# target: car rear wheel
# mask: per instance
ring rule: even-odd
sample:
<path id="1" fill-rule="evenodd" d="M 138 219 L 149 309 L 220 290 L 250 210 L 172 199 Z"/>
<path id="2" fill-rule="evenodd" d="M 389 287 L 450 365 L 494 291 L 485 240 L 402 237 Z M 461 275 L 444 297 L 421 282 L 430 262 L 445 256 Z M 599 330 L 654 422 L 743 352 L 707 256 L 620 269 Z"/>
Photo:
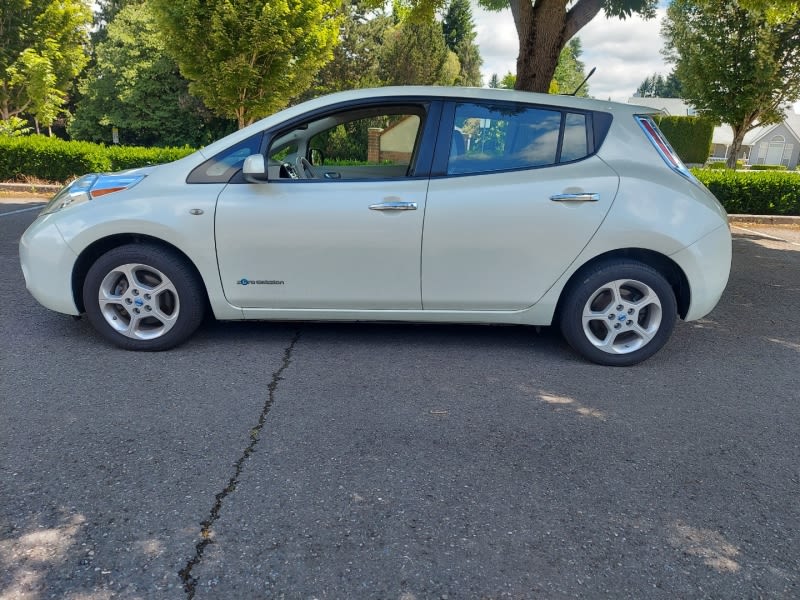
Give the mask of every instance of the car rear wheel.
<path id="1" fill-rule="evenodd" d="M 665 278 L 653 267 L 634 261 L 616 260 L 603 263 L 583 273 L 568 288 L 560 313 L 560 327 L 567 342 L 584 357 L 595 363 L 612 366 L 629 366 L 644 361 L 663 347 L 669 338 L 677 319 L 677 304 L 674 292 Z"/>
<path id="2" fill-rule="evenodd" d="M 87 317 L 101 335 L 119 347 L 130 350 L 151 351 L 165 350 L 182 343 L 191 336 L 203 319 L 205 300 L 202 288 L 195 273 L 182 257 L 167 249 L 150 245 L 126 245 L 111 250 L 99 258 L 88 271 L 83 288 L 83 298 Z"/>

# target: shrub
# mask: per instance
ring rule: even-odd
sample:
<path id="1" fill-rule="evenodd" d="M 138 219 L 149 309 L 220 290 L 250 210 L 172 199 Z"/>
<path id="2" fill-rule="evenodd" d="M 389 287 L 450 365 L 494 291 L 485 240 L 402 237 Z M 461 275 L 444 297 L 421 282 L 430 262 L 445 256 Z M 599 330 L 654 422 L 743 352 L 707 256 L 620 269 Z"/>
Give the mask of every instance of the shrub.
<path id="1" fill-rule="evenodd" d="M 173 147 L 163 148 L 154 148 L 119 146 L 112 146 L 105 149 L 111 163 L 111 170 L 116 171 L 152 165 L 161 164 L 174 161 L 184 157 L 193 152 L 194 150 L 188 147 L 177 148 Z"/>
<path id="2" fill-rule="evenodd" d="M 704 117 L 672 116 L 654 115 L 654 119 L 662 132 L 683 162 L 704 164 L 710 154 L 714 127 L 713 121 Z"/>
<path id="3" fill-rule="evenodd" d="M 51 181 L 65 181 L 71 178 L 85 173 L 110 170 L 110 160 L 101 147 L 87 142 L 66 142 L 57 138 L 35 135 L 9 138 L 0 138 L 0 180 L 11 180 L 29 176 Z"/>
<path id="4" fill-rule="evenodd" d="M 749 170 L 756 171 L 783 171 L 787 170 L 787 165 L 773 165 L 759 164 L 757 165 L 751 165 Z"/>
<path id="5" fill-rule="evenodd" d="M 24 136 L 22 137 L 0 137 L 0 180 L 15 180 L 26 176 L 51 181 L 63 182 L 85 173 L 115 171 L 168 162 L 176 160 L 194 151 L 190 148 L 150 148 L 115 146 L 109 147 L 88 142 L 68 141 L 42 136 Z"/>
<path id="6" fill-rule="evenodd" d="M 800 174 L 776 171 L 758 172 L 742 172 L 727 170 L 693 169 L 692 171 L 699 180 L 709 188 L 729 213 L 740 214 L 791 215 L 800 216 Z"/>
<path id="7" fill-rule="evenodd" d="M 715 162 L 706 164 L 704 168 L 708 169 L 717 170 L 723 170 L 727 168 L 726 163 L 722 161 Z M 744 160 L 736 160 L 736 169 L 744 169 Z"/>

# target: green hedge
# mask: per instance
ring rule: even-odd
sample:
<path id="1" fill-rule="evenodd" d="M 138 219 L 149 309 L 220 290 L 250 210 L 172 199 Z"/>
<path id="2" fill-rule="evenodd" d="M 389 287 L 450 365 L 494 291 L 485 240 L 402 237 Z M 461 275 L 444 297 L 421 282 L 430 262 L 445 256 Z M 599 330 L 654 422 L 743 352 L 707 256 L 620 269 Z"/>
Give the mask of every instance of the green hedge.
<path id="1" fill-rule="evenodd" d="M 115 171 L 174 161 L 193 152 L 191 148 L 151 148 L 116 146 L 108 147 L 101 144 L 74 141 L 68 142 L 55 138 L 40 136 L 6 137 L 0 136 L 0 180 L 14 180 L 26 177 L 32 177 L 48 181 L 63 182 L 85 173 Z"/>
<path id="2" fill-rule="evenodd" d="M 751 165 L 749 170 L 756 171 L 783 171 L 787 170 L 787 165 L 776 165 L 758 164 L 756 165 Z"/>
<path id="3" fill-rule="evenodd" d="M 743 172 L 728 170 L 692 169 L 695 175 L 718 199 L 729 213 L 736 214 L 791 215 L 800 216 L 800 173 L 775 171 Z"/>
<path id="4" fill-rule="evenodd" d="M 705 163 L 710 154 L 714 127 L 713 121 L 704 117 L 674 116 L 654 115 L 654 119 L 664 135 L 677 153 L 683 162 L 701 164 Z"/>

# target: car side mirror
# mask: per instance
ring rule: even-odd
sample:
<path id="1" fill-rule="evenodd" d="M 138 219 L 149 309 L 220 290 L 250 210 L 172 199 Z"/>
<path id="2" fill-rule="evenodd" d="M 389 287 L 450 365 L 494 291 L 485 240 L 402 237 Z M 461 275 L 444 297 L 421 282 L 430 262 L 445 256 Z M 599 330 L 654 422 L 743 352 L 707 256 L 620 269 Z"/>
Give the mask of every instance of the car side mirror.
<path id="1" fill-rule="evenodd" d="M 244 162 L 242 171 L 246 180 L 252 183 L 265 182 L 268 176 L 265 158 L 262 154 L 254 154 L 247 157 Z"/>

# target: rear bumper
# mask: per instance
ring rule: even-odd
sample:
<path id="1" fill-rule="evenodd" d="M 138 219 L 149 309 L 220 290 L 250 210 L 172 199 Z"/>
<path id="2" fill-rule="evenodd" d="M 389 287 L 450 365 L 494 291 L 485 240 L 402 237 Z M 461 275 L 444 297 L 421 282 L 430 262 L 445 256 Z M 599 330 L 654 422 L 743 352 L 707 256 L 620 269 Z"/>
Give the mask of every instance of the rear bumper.
<path id="1" fill-rule="evenodd" d="M 690 305 L 685 320 L 690 321 L 699 319 L 711 312 L 718 302 L 728 282 L 731 267 L 732 245 L 730 230 L 726 223 L 688 247 L 670 256 L 683 270 L 689 282 L 691 293 Z"/>

